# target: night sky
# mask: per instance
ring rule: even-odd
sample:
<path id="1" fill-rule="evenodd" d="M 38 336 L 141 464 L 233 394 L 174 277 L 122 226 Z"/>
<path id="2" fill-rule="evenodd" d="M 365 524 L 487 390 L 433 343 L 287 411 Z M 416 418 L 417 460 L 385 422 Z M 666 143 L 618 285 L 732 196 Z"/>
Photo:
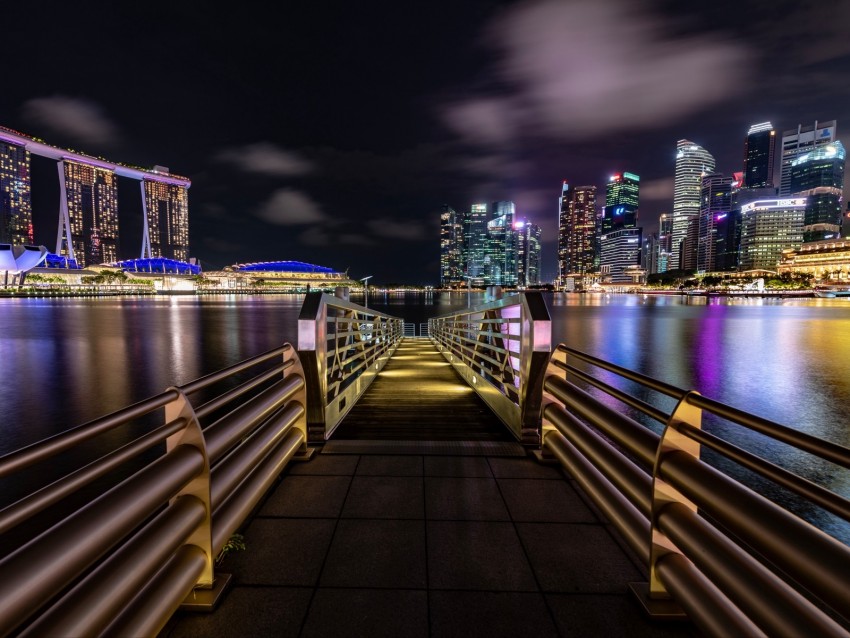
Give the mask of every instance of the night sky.
<path id="1" fill-rule="evenodd" d="M 602 191 L 610 174 L 626 170 L 641 175 L 641 220 L 647 232 L 657 229 L 658 213 L 671 210 L 675 141 L 685 137 L 709 149 L 724 173 L 742 170 L 743 142 L 750 124 L 770 120 L 780 132 L 816 120 L 838 120 L 838 137 L 848 146 L 850 127 L 850 1 L 749 0 L 702 3 L 648 0 L 379 2 L 212 3 L 179 1 L 170 3 L 15 2 L 3 7 L 3 70 L 0 88 L 0 125 L 115 162 L 147 167 L 159 164 L 190 178 L 190 248 L 207 271 L 247 261 L 299 260 L 348 271 L 353 279 L 373 275 L 370 285 L 439 283 L 439 209 L 446 203 L 461 211 L 476 201 L 514 200 L 518 213 L 543 227 L 543 277 L 554 277 L 558 199 L 564 178 L 572 185 L 596 184 Z M 37 242 L 55 248 L 58 190 L 55 163 L 33 158 L 33 199 Z M 139 256 L 141 241 L 139 186 L 122 180 L 119 189 L 123 257 Z"/>

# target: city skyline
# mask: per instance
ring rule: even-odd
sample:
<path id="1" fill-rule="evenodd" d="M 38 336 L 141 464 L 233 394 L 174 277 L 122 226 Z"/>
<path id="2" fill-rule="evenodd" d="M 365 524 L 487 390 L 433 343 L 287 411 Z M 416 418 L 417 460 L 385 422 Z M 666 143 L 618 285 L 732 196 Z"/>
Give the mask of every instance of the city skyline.
<path id="1" fill-rule="evenodd" d="M 850 20 L 850 7 L 834 2 L 829 20 L 817 20 L 797 4 L 754 1 L 700 7 L 663 2 L 470 2 L 446 11 L 436 5 L 409 11 L 401 7 L 298 8 L 283 24 L 268 24 L 246 6 L 228 12 L 159 5 L 105 8 L 90 23 L 73 7 L 58 4 L 46 19 L 22 4 L 9 8 L 9 24 L 37 24 L 33 30 L 14 29 L 6 46 L 25 53 L 0 98 L 1 124 L 62 146 L 138 166 L 166 165 L 190 179 L 190 253 L 208 269 L 246 261 L 292 259 L 325 265 L 380 282 L 436 283 L 439 278 L 439 214 L 444 203 L 461 212 L 475 202 L 514 201 L 517 215 L 542 227 L 544 281 L 555 277 L 560 184 L 604 186 L 609 176 L 629 170 L 641 176 L 640 226 L 652 233 L 662 212 L 672 213 L 675 140 L 690 139 L 716 157 L 716 171 L 728 175 L 743 170 L 742 146 L 752 124 L 771 121 L 778 135 L 803 123 L 838 121 L 838 140 L 850 118 L 850 45 L 840 26 Z M 34 215 L 51 219 L 38 243 L 53 248 L 58 193 L 33 186 Z M 56 50 L 68 50 L 89 63 L 87 74 L 70 73 L 56 62 Z M 56 179 L 55 164 L 41 158 L 33 162 L 34 184 Z M 145 70 L 131 71 L 126 63 L 144 51 Z M 118 202 L 138 197 L 138 185 L 126 198 L 119 179 Z M 120 242 L 142 232 L 122 225 Z M 143 80 L 146 73 L 161 78 L 156 90 Z M 794 37 L 783 37 L 791 23 Z"/>

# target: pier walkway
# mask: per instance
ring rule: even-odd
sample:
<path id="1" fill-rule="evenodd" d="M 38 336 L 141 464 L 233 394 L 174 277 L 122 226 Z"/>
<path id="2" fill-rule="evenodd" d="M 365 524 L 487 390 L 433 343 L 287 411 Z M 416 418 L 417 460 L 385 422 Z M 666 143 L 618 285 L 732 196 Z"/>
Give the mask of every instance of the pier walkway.
<path id="1" fill-rule="evenodd" d="M 177 613 L 159 635 L 169 638 L 209 636 L 423 636 L 630 636 L 697 636 L 690 623 L 650 621 L 627 584 L 647 581 L 646 569 L 559 465 L 542 465 L 526 454 L 474 391 L 461 380 L 428 340 L 405 339 L 378 377 L 310 462 L 291 464 L 243 529 L 246 550 L 228 554 L 218 571 L 232 574 L 231 588 L 215 613 Z"/>

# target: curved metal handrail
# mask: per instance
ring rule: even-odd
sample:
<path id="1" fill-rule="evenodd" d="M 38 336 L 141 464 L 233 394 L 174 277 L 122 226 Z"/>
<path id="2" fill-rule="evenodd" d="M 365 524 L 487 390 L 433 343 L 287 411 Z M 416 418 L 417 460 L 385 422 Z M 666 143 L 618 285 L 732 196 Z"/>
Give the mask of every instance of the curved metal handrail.
<path id="1" fill-rule="evenodd" d="M 850 449 L 821 439 L 582 353 L 562 344 L 555 350 L 544 381 L 543 447 L 561 461 L 649 567 L 649 587 L 634 586 L 651 613 L 661 601 L 672 597 L 708 635 L 726 635 L 734 627 L 746 634 L 847 636 L 850 619 L 850 548 L 806 521 L 700 459 L 701 446 L 846 521 L 850 521 L 850 500 L 762 457 L 757 450 L 747 450 L 702 427 L 702 411 L 708 411 L 731 426 L 743 427 L 845 469 L 850 461 Z M 678 400 L 670 414 L 593 375 L 601 370 L 660 395 Z M 612 399 L 664 424 L 660 435 L 612 405 Z M 591 393 L 579 388 L 579 383 L 594 389 Z"/>

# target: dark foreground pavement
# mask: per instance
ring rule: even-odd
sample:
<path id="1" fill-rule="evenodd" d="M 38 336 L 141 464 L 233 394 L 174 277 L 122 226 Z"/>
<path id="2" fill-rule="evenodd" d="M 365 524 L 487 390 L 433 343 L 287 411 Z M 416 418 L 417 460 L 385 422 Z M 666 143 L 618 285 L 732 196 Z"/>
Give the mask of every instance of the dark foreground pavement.
<path id="1" fill-rule="evenodd" d="M 330 453 L 328 446 L 310 462 L 291 464 L 242 532 L 248 549 L 229 555 L 217 571 L 233 574 L 231 587 L 217 610 L 210 614 L 177 613 L 162 632 L 163 638 L 276 636 L 461 637 L 534 636 L 673 637 L 698 635 L 691 624 L 650 621 L 627 587 L 630 582 L 646 582 L 646 573 L 616 533 L 558 467 L 540 465 L 530 458 L 489 455 L 486 451 L 459 450 L 457 455 L 425 450 L 420 454 Z"/>

